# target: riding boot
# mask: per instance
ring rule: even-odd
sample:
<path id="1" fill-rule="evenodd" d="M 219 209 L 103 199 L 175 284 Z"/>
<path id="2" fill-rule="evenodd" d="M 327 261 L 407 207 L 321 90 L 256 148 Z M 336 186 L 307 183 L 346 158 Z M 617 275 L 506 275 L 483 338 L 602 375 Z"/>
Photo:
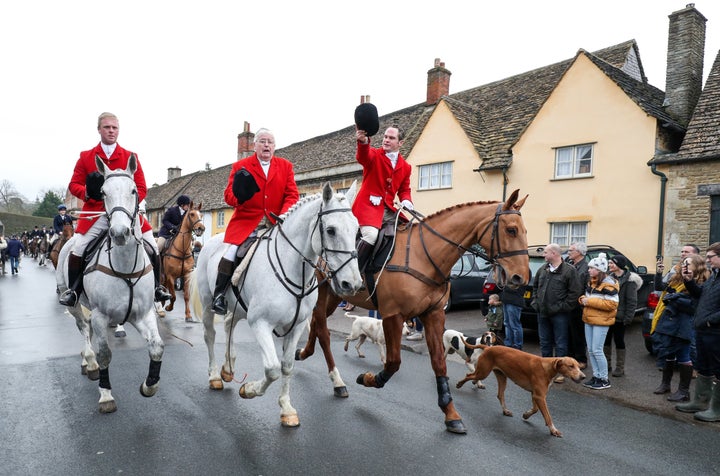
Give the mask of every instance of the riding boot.
<path id="1" fill-rule="evenodd" d="M 363 273 L 369 261 L 373 251 L 374 245 L 367 242 L 361 239 L 358 244 L 357 253 L 358 251 L 358 266 L 360 273 Z"/>
<path id="2" fill-rule="evenodd" d="M 698 375 L 695 384 L 695 392 L 691 401 L 687 403 L 682 403 L 675 406 L 676 410 L 688 413 L 692 413 L 707 410 L 709 406 L 709 401 L 711 396 L 713 384 L 713 377 L 711 376 Z"/>
<path id="3" fill-rule="evenodd" d="M 612 376 L 616 377 L 620 377 L 624 376 L 624 368 L 626 352 L 626 349 L 616 349 L 616 366 L 612 372 Z"/>
<path id="4" fill-rule="evenodd" d="M 675 361 L 666 361 L 663 368 L 662 379 L 661 384 L 654 390 L 653 394 L 664 394 L 670 392 L 672 378 L 674 370 Z"/>
<path id="5" fill-rule="evenodd" d="M 154 300 L 157 302 L 164 301 L 168 301 L 172 299 L 172 296 L 167 289 L 167 288 L 162 285 L 160 280 L 161 272 L 161 259 L 158 253 L 154 253 L 154 249 L 151 255 L 150 253 L 150 258 L 152 263 L 154 278 L 155 289 L 155 293 Z"/>
<path id="6" fill-rule="evenodd" d="M 680 378 L 679 386 L 677 391 L 667 397 L 667 400 L 673 402 L 680 402 L 689 401 L 689 389 L 692 378 L 692 365 L 681 365 L 678 365 L 678 367 Z"/>
<path id="7" fill-rule="evenodd" d="M 68 289 L 61 294 L 59 298 L 59 303 L 65 306 L 73 307 L 77 304 L 78 296 L 82 291 L 82 258 L 70 253 L 68 259 Z"/>
<path id="8" fill-rule="evenodd" d="M 234 262 L 222 257 L 219 264 L 218 271 L 213 298 L 212 308 L 215 313 L 221 315 L 227 314 L 227 303 L 225 297 L 225 293 L 232 276 L 234 266 Z"/>
<path id="9" fill-rule="evenodd" d="M 604 345 L 603 350 L 607 363 L 608 373 L 612 372 L 612 366 L 611 362 L 612 350 L 611 346 L 605 346 Z"/>
<path id="10" fill-rule="evenodd" d="M 720 382 L 716 381 L 712 386 L 711 398 L 707 410 L 701 411 L 694 414 L 694 419 L 709 422 L 716 422 L 720 421 Z"/>

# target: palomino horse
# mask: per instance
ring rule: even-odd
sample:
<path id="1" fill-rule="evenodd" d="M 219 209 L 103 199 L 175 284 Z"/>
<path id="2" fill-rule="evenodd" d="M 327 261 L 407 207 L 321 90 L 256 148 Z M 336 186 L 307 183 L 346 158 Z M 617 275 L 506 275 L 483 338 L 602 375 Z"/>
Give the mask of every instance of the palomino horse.
<path id="1" fill-rule="evenodd" d="M 50 259 L 53 264 L 54 268 L 57 269 L 58 259 L 60 251 L 69 240 L 74 234 L 74 226 L 70 223 L 66 223 L 63 227 L 62 232 L 60 236 L 54 243 L 52 248 L 50 252 Z"/>
<path id="2" fill-rule="evenodd" d="M 170 239 L 166 249 L 163 253 L 163 270 L 165 286 L 169 291 L 172 297 L 165 310 L 172 312 L 176 298 L 175 282 L 178 277 L 183 277 L 183 295 L 185 303 L 185 321 L 192 321 L 191 313 L 189 305 L 189 276 L 194 267 L 195 261 L 192 254 L 193 240 L 193 234 L 200 237 L 205 230 L 201 213 L 202 203 L 195 207 L 192 201 L 188 210 L 184 215 L 178 234 Z M 159 315 L 163 317 L 165 313 Z"/>
<path id="3" fill-rule="evenodd" d="M 108 344 L 107 330 L 109 325 L 130 322 L 146 340 L 150 358 L 149 371 L 140 388 L 141 395 L 151 397 L 158 391 L 164 344 L 159 334 L 153 309 L 154 291 L 154 280 L 150 260 L 144 249 L 138 214 L 138 194 L 133 176 L 137 168 L 137 158 L 132 154 L 125 169 L 109 170 L 98 156 L 95 161 L 98 171 L 106 178 L 102 187 L 105 210 L 100 218 L 109 220 L 109 231 L 88 265 L 83 279 L 84 290 L 75 306 L 67 309 L 75 317 L 77 326 L 85 338 L 85 346 L 81 354 L 86 372 L 92 378 L 99 373 L 99 412 L 104 413 L 114 412 L 118 407 L 112 395 L 108 369 L 111 359 L 111 350 Z M 75 235 L 61 250 L 56 273 L 57 282 L 61 292 L 68 288 L 67 257 L 72 250 L 79 235 Z M 91 310 L 89 316 L 82 312 L 83 307 Z"/>
<path id="4" fill-rule="evenodd" d="M 362 281 L 357 265 L 355 239 L 359 226 L 351 210 L 351 200 L 341 194 L 336 194 L 327 182 L 321 194 L 303 198 L 279 218 L 278 222 L 257 240 L 254 254 L 246 256 L 236 274 L 247 265 L 241 280 L 238 300 L 233 292 L 228 293 L 229 314 L 225 317 L 226 347 L 225 360 L 220 373 L 215 360 L 215 341 L 214 314 L 211 306 L 218 265 L 229 245 L 224 243 L 222 234 L 213 236 L 202 248 L 191 281 L 191 304 L 196 317 L 202 316 L 205 339 L 209 356 L 209 381 L 211 389 L 223 389 L 222 379 L 229 383 L 233 378 L 235 358 L 232 335 L 233 329 L 240 318 L 246 318 L 260 346 L 264 368 L 264 379 L 244 383 L 240 389 L 240 397 L 251 398 L 263 395 L 271 383 L 282 377 L 281 393 L 278 402 L 281 408 L 281 425 L 289 427 L 299 426 L 299 418 L 290 401 L 289 390 L 294 363 L 295 349 L 317 300 L 316 264 L 322 256 L 329 284 L 336 292 L 351 296 L 361 288 Z M 283 351 L 282 362 L 278 359 L 273 334 L 283 339 Z M 347 194 L 354 197 L 356 189 L 354 185 Z"/>
<path id="5" fill-rule="evenodd" d="M 480 244 L 486 252 L 479 255 L 496 265 L 502 280 L 511 287 L 525 285 L 529 278 L 526 230 L 519 211 L 528 196 L 518 201 L 519 190 L 515 190 L 505 203 L 493 202 L 477 202 L 454 206 L 438 212 L 418 222 L 413 221 L 397 231 L 394 252 L 382 271 L 375 275 L 377 306 L 369 299 L 367 290 L 350 297 L 340 297 L 324 284 L 320 286 L 318 302 L 313 314 L 307 345 L 295 355 L 298 360 L 303 360 L 314 353 L 315 338 L 319 340 L 325 356 L 337 396 L 347 396 L 347 391 L 338 375 L 330 348 L 327 318 L 337 307 L 341 299 L 368 309 L 377 309 L 382 317 L 387 350 L 386 362 L 383 369 L 375 375 L 369 372 L 359 376 L 357 382 L 368 387 L 382 388 L 400 367 L 402 327 L 406 320 L 418 316 L 423 324 L 432 367 L 436 376 L 438 403 L 445 415 L 446 430 L 455 433 L 466 433 L 465 427 L 452 401 L 449 388 L 442 339 L 445 322 L 444 306 L 449 294 L 449 276 L 451 268 L 458 258 L 474 244 Z"/>

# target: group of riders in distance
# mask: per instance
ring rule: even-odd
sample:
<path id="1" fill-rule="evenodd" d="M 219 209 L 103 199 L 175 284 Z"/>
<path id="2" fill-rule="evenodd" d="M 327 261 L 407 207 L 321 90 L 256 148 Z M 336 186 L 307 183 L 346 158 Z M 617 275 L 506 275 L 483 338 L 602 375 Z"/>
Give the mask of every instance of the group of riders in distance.
<path id="1" fill-rule="evenodd" d="M 470 252 L 492 263 L 499 283 L 517 288 L 528 283 L 527 233 L 520 212 L 527 197 L 521 198 L 516 189 L 505 202 L 475 202 L 456 205 L 425 217 L 414 210 L 410 184 L 411 167 L 400 152 L 405 133 L 399 125 L 389 125 L 382 134 L 381 147 L 371 147 L 371 137 L 380 130 L 377 109 L 367 102 L 355 110 L 356 161 L 364 168 L 360 189 L 353 183 L 345 194 L 335 192 L 329 182 L 324 184 L 320 193 L 300 199 L 291 161 L 275 155 L 275 136 L 268 128 L 255 133 L 254 154 L 234 162 L 223 194 L 226 204 L 234 210 L 225 230 L 206 241 L 194 262 L 193 253 L 194 236 L 203 234 L 201 206 L 183 194 L 165 214 L 157 242 L 143 212 L 147 188 L 139 157 L 117 144 L 119 121 L 113 113 L 101 113 L 96 124 L 101 140 L 94 148 L 81 152 L 68 187 L 71 194 L 83 201 L 74 235 L 59 252 L 56 274 L 60 303 L 68 307 L 84 337 L 81 367 L 88 377 L 99 380 L 99 412 L 116 411 L 109 378 L 110 350 L 107 341 L 107 326 L 131 322 L 146 340 L 150 361 L 148 373 L 139 390 L 145 397 L 157 393 L 164 345 L 158 333 L 154 302 L 174 302 L 174 276 L 185 276 L 186 320 L 191 321 L 190 307 L 203 324 L 209 360 L 208 375 L 210 389 L 220 389 L 233 379 L 235 356 L 232 333 L 239 319 L 246 319 L 262 351 L 264 370 L 261 379 L 246 381 L 239 390 L 242 398 L 262 396 L 274 381 L 282 378 L 280 402 L 282 426 L 297 427 L 300 419 L 289 396 L 294 363 L 313 355 L 316 340 L 323 349 L 335 396 L 349 395 L 331 353 L 327 318 L 342 300 L 380 313 L 388 352 L 381 371 L 358 375 L 357 384 L 381 389 L 400 368 L 400 349 L 403 323 L 416 317 L 423 323 L 440 406 L 447 432 L 463 433 L 467 431 L 451 397 L 442 343 L 450 268 L 463 253 Z M 223 316 L 227 350 L 224 363 L 218 368 L 214 354 L 215 316 Z M 296 348 L 308 321 L 311 325 L 305 348 Z M 275 336 L 283 339 L 280 357 L 274 343 Z"/>

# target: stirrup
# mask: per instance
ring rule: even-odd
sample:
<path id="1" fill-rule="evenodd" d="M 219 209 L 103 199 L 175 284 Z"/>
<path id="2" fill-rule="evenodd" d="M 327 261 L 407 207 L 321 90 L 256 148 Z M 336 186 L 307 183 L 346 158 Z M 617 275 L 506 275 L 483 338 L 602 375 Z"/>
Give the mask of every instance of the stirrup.
<path id="1" fill-rule="evenodd" d="M 163 301 L 168 301 L 172 299 L 172 297 L 168 291 L 164 286 L 160 285 L 156 287 L 155 292 L 155 300 L 156 302 Z"/>
<path id="2" fill-rule="evenodd" d="M 218 296 L 213 300 L 212 308 L 215 313 L 221 315 L 227 315 L 227 304 L 225 298 L 226 297 L 222 294 Z"/>
<path id="3" fill-rule="evenodd" d="M 68 289 L 62 293 L 59 298 L 59 303 L 64 306 L 73 307 L 77 304 L 77 294 L 73 289 Z"/>

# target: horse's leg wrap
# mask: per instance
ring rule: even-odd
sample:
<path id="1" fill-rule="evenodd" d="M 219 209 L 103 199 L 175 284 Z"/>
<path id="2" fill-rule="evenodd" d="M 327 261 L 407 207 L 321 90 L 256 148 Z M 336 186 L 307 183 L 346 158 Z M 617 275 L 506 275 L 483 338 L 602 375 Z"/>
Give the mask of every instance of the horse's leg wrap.
<path id="1" fill-rule="evenodd" d="M 148 376 L 146 380 L 146 386 L 150 387 L 158 383 L 160 379 L 160 370 L 162 362 L 158 361 L 151 360 L 149 366 L 149 371 Z"/>
<path id="2" fill-rule="evenodd" d="M 106 369 L 100 369 L 99 372 L 99 387 L 102 388 L 110 390 L 111 388 L 109 377 L 109 368 L 104 368 Z"/>
<path id="3" fill-rule="evenodd" d="M 383 370 L 374 375 L 369 372 L 362 374 L 357 377 L 356 382 L 361 385 L 368 387 L 383 388 L 385 384 L 391 378 L 392 374 Z"/>
<path id="4" fill-rule="evenodd" d="M 452 399 L 449 388 L 449 378 L 446 376 L 436 376 L 436 381 L 438 397 L 438 403 L 439 407 L 444 408 L 448 406 L 452 401 Z"/>

